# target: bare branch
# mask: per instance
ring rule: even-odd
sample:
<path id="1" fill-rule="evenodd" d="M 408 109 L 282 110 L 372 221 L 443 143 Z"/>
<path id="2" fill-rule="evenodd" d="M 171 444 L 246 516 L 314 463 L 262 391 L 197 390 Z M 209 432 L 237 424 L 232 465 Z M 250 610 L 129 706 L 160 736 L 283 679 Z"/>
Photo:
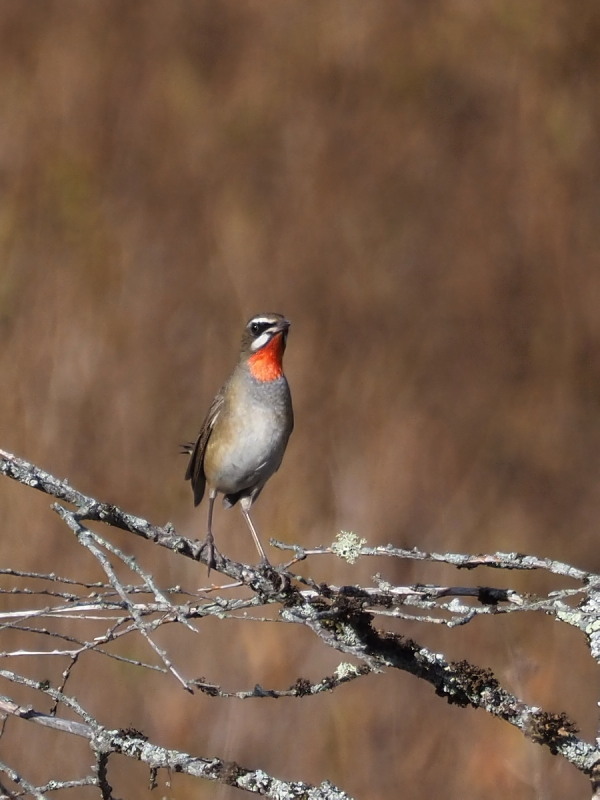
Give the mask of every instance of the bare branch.
<path id="1" fill-rule="evenodd" d="M 519 553 L 469 554 L 425 552 L 415 548 L 405 549 L 387 545 L 386 546 L 370 547 L 362 546 L 356 549 L 356 556 L 388 557 L 412 560 L 445 563 L 464 569 L 473 569 L 480 567 L 508 570 L 545 570 L 554 574 L 568 577 L 581 582 L 600 583 L 600 575 L 576 568 L 563 562 Z M 285 543 L 271 538 L 270 544 L 278 549 L 295 552 L 294 563 L 313 555 L 337 555 L 334 545 L 311 548 L 305 548 Z"/>
<path id="2" fill-rule="evenodd" d="M 118 753 L 149 765 L 153 770 L 166 769 L 225 784 L 276 800 L 306 797 L 312 800 L 353 800 L 347 794 L 327 781 L 317 786 L 298 781 L 290 782 L 277 779 L 260 770 L 245 769 L 234 762 L 227 762 L 217 758 L 205 759 L 150 743 L 140 732 L 131 730 L 106 730 L 87 714 L 85 724 L 48 715 L 28 707 L 22 707 L 5 697 L 0 697 L 0 711 L 44 726 L 86 738 L 96 756 L 96 782 L 102 789 L 102 798 L 111 798 L 112 791 L 107 779 L 107 762 L 109 755 Z M 41 687 L 41 691 L 71 707 L 79 706 L 75 700 L 47 687 Z M 44 795 L 38 792 L 34 797 L 45 800 Z M 17 776 L 22 785 L 27 785 L 21 776 Z M 34 684 L 30 681 L 15 680 L 20 683 Z M 8 677 L 7 672 L 1 672 L 2 677 Z"/>
<path id="3" fill-rule="evenodd" d="M 13 783 L 22 788 L 25 792 L 38 800 L 47 800 L 46 796 L 41 789 L 35 787 L 30 783 L 20 774 L 12 768 L 0 761 L 0 771 L 4 773 L 9 779 Z M 17 795 L 9 790 L 5 789 L 6 792 L 10 792 L 8 796 L 11 797 L 16 797 Z M 22 796 L 22 792 L 19 790 L 19 796 Z"/>
<path id="4" fill-rule="evenodd" d="M 25 588 L 10 592 L 24 598 L 43 597 L 44 607 L 2 613 L 0 627 L 57 637 L 68 646 L 45 652 L 69 658 L 58 690 L 2 669 L 0 677 L 46 694 L 54 701 L 51 716 L 1 699 L 0 712 L 88 739 L 96 758 L 95 774 L 88 779 L 107 799 L 113 796 L 107 773 L 110 755 L 117 752 L 147 763 L 153 774 L 162 767 L 225 783 L 270 797 L 346 798 L 346 794 L 326 783 L 317 788 L 303 783 L 286 783 L 266 774 L 217 759 L 204 759 L 151 744 L 137 731 L 107 730 L 86 713 L 80 701 L 63 693 L 66 685 L 85 652 L 116 658 L 138 667 L 172 673 L 186 690 L 239 699 L 317 696 L 365 675 L 388 669 L 402 669 L 432 684 L 437 694 L 455 705 L 479 708 L 519 729 L 527 738 L 562 756 L 594 782 L 600 759 L 600 744 L 585 741 L 564 713 L 552 713 L 528 704 L 504 688 L 490 670 L 464 661 L 454 662 L 412 640 L 374 626 L 374 619 L 383 624 L 391 617 L 450 627 L 464 625 L 481 615 L 541 612 L 582 632 L 594 657 L 600 662 L 600 576 L 561 562 L 517 553 L 496 553 L 491 555 L 443 554 L 391 547 L 371 547 L 353 534 L 346 533 L 329 547 L 305 549 L 276 542 L 279 549 L 293 551 L 286 570 L 240 564 L 216 552 L 215 570 L 232 580 L 226 585 L 193 591 L 179 586 L 163 590 L 137 560 L 84 524 L 95 521 L 125 530 L 188 558 L 202 560 L 200 542 L 178 535 L 172 526 L 159 527 L 108 504 L 98 502 L 29 463 L 0 450 L 0 472 L 74 506 L 76 511 L 55 504 L 56 511 L 105 572 L 107 582 L 87 583 L 68 578 L 5 569 L 1 573 L 19 580 L 29 579 L 44 582 L 39 589 Z M 325 645 L 359 661 L 359 665 L 341 664 L 333 675 L 311 682 L 301 678 L 284 690 L 262 688 L 227 690 L 203 678 L 188 681 L 174 664 L 168 652 L 156 644 L 152 635 L 164 624 L 176 624 L 198 634 L 194 621 L 210 616 L 307 626 Z M 394 586 L 377 574 L 373 586 L 335 586 L 289 571 L 291 565 L 319 555 L 339 555 L 351 563 L 362 555 L 450 564 L 458 569 L 542 570 L 577 583 L 538 597 L 495 586 L 430 585 Z M 147 664 L 107 650 L 106 645 L 134 635 L 142 636 L 158 658 L 159 664 Z M 54 622 L 74 617 L 104 628 L 84 640 L 51 627 Z M 63 720 L 55 714 L 61 704 L 73 711 L 81 721 Z M 130 584 L 119 579 L 122 566 L 134 575 Z M 40 650 L 14 650 L 0 655 L 24 656 Z M 233 590 L 242 588 L 243 597 L 227 596 Z M 31 788 L 43 794 L 47 788 Z M 56 590 L 61 582 L 67 590 Z"/>

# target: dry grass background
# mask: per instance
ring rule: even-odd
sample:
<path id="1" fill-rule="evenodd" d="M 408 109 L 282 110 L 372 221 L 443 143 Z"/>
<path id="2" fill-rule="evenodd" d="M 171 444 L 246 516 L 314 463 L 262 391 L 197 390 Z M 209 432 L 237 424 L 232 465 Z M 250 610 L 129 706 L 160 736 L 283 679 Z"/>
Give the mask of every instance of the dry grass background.
<path id="1" fill-rule="evenodd" d="M 572 9 L 557 0 L 492 0 L 329 2 L 46 0 L 0 0 L 0 370 L 0 445 L 70 480 L 78 488 L 160 523 L 171 519 L 184 534 L 201 534 L 205 510 L 194 512 L 177 444 L 193 436 L 217 387 L 233 364 L 242 324 L 255 311 L 280 310 L 293 321 L 286 359 L 298 424 L 282 469 L 262 495 L 254 515 L 264 534 L 308 544 L 328 543 L 340 528 L 353 529 L 370 541 L 457 551 L 519 550 L 564 559 L 598 571 L 600 499 L 600 149 L 599 144 L 600 10 L 589 0 Z M 573 769 L 482 713 L 451 708 L 414 679 L 401 673 L 368 679 L 316 700 L 236 702 L 186 696 L 177 684 L 97 661 L 75 675 L 70 692 L 85 691 L 91 709 L 110 725 L 137 726 L 157 741 L 204 755 L 219 755 L 290 778 L 331 779 L 361 798 L 561 798 L 582 795 L 587 784 Z M 401 628 L 435 649 L 494 668 L 502 682 L 527 700 L 575 716 L 587 738 L 596 732 L 598 677 L 578 638 L 544 620 L 484 619 L 455 632 Z M 201 674 L 230 688 L 283 687 L 299 675 L 316 679 L 341 660 L 296 629 L 208 624 L 182 657 L 189 674 Z M 0 484 L 1 564 L 98 576 L 42 497 L 4 480 Z M 12 723 L 0 744 L 3 756 L 36 777 L 90 763 L 84 746 Z M 391 581 L 457 581 L 454 573 L 431 565 L 360 564 L 356 570 L 325 560 L 310 566 L 316 576 L 336 581 L 367 580 L 379 568 Z M 111 780 L 120 797 L 233 797 L 235 791 L 174 777 L 172 789 L 147 790 L 147 771 L 114 763 Z M 151 565 L 164 583 L 202 583 L 194 567 L 118 534 L 117 539 Z M 256 557 L 240 515 L 217 511 L 218 543 L 234 557 Z M 538 589 L 549 585 L 541 577 L 478 573 L 460 579 Z M 44 659 L 31 672 L 57 681 L 64 664 Z"/>

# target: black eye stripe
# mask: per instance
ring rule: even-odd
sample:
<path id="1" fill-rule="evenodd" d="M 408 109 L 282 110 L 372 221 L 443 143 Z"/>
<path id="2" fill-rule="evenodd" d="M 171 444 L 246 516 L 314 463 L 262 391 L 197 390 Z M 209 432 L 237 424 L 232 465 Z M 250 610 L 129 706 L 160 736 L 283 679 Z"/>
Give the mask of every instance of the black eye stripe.
<path id="1" fill-rule="evenodd" d="M 269 329 L 272 325 L 272 323 L 264 321 L 262 322 L 255 322 L 250 323 L 250 330 L 253 335 L 257 336 L 263 333 Z"/>

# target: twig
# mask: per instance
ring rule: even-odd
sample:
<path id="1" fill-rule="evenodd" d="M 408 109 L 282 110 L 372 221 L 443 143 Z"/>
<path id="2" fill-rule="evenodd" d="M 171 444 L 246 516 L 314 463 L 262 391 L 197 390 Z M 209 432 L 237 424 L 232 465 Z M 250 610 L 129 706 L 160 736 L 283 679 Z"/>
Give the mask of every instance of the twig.
<path id="1" fill-rule="evenodd" d="M 200 679 L 194 681 L 195 686 L 208 695 L 224 698 L 234 698 L 243 700 L 257 697 L 278 699 L 284 697 L 294 697 L 299 698 L 309 696 L 314 696 L 333 690 L 339 686 L 370 674 L 372 671 L 366 664 L 359 667 L 345 663 L 341 663 L 333 675 L 323 677 L 320 681 L 314 682 L 299 677 L 292 686 L 284 690 L 266 689 L 257 684 L 252 690 L 244 691 L 225 691 L 216 684 L 208 683 Z"/>
<path id="2" fill-rule="evenodd" d="M 356 550 L 356 557 L 388 557 L 411 560 L 445 563 L 464 569 L 473 569 L 479 567 L 510 570 L 544 570 L 582 582 L 600 583 L 600 574 L 582 570 L 560 561 L 518 553 L 470 554 L 428 552 L 413 548 L 407 549 L 387 545 L 375 547 L 360 546 Z M 305 548 L 271 539 L 271 544 L 278 549 L 295 552 L 297 562 L 309 556 L 320 555 L 336 555 L 335 548 L 331 546 Z"/>
<path id="3" fill-rule="evenodd" d="M 21 707 L 8 698 L 0 696 L 0 711 L 51 728 L 87 738 L 97 758 L 97 777 L 104 787 L 103 797 L 110 797 L 111 790 L 106 778 L 106 760 L 110 754 L 118 753 L 147 764 L 154 770 L 162 768 L 222 783 L 276 800 L 291 800 L 295 798 L 305 797 L 311 800 L 353 800 L 350 796 L 327 781 L 318 786 L 296 781 L 287 782 L 273 777 L 263 771 L 244 768 L 233 762 L 227 762 L 217 758 L 204 759 L 179 751 L 162 747 L 151 743 L 139 731 L 105 730 L 86 713 L 86 724 L 47 715 L 28 707 Z M 77 702 L 61 693 L 46 687 L 41 690 L 60 702 L 72 707 Z M 22 680 L 26 685 L 35 684 L 31 681 Z M 34 795 L 44 800 L 43 795 Z M 0 672 L 5 678 L 6 673 Z"/>
<path id="4" fill-rule="evenodd" d="M 59 506 L 56 506 L 58 513 L 75 533 L 78 539 L 94 556 L 98 560 L 105 572 L 111 584 L 118 593 L 132 616 L 139 631 L 166 667 L 187 691 L 191 691 L 189 684 L 179 673 L 170 660 L 166 652 L 155 643 L 149 635 L 147 627 L 135 605 L 131 603 L 110 562 L 97 544 L 97 537 L 80 523 L 78 515 Z"/>
<path id="5" fill-rule="evenodd" d="M 47 800 L 46 796 L 39 788 L 35 787 L 25 779 L 22 775 L 12 768 L 0 761 L 0 771 L 4 772 L 11 781 L 24 789 L 26 793 L 39 800 Z M 11 793 L 11 796 L 15 797 L 17 796 Z M 22 796 L 21 791 L 18 796 Z"/>

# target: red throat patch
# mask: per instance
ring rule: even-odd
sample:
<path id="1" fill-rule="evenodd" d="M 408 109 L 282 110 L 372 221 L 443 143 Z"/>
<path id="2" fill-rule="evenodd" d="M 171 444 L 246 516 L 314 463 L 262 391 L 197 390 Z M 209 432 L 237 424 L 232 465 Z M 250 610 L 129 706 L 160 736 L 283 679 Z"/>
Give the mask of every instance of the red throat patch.
<path id="1" fill-rule="evenodd" d="M 275 380 L 283 375 L 282 360 L 284 348 L 283 335 L 281 332 L 274 335 L 268 343 L 248 359 L 249 368 L 252 375 L 257 380 L 266 382 Z"/>

